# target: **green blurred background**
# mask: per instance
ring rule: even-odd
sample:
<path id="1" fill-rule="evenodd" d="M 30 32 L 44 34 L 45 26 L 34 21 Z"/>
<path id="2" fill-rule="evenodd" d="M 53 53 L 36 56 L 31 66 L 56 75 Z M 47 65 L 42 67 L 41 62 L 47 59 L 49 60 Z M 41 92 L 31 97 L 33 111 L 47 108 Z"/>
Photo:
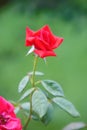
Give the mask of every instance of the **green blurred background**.
<path id="1" fill-rule="evenodd" d="M 25 29 L 27 25 L 32 29 L 37 30 L 43 26 L 43 25 L 48 24 L 51 28 L 54 34 L 60 36 L 64 38 L 64 42 L 55 52 L 59 55 L 56 57 L 51 57 L 47 58 L 47 66 L 41 58 L 38 64 L 37 70 L 46 72 L 44 78 L 52 79 L 58 81 L 62 85 L 66 98 L 70 100 L 76 107 L 81 114 L 81 118 L 73 118 L 59 108 L 55 108 L 53 119 L 49 125 L 45 126 L 41 123 L 36 122 L 32 121 L 29 126 L 29 129 L 34 130 L 61 130 L 66 125 L 71 122 L 78 121 L 82 121 L 87 122 L 87 114 L 86 116 L 87 108 L 87 1 L 85 0 L 29 0 L 0 0 L 0 94 L 9 100 L 17 100 L 20 96 L 17 91 L 17 88 L 20 81 L 27 73 L 32 70 L 33 60 L 33 56 L 31 55 L 26 57 L 26 54 L 29 48 L 25 47 Z"/>

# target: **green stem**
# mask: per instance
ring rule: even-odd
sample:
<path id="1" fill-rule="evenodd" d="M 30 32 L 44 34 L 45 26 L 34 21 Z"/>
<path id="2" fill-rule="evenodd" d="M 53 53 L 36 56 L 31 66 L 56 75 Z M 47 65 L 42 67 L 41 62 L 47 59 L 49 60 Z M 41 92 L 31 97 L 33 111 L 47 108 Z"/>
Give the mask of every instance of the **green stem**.
<path id="1" fill-rule="evenodd" d="M 38 56 L 35 56 L 33 69 L 32 82 L 32 87 L 35 87 L 35 73 L 37 64 Z"/>
<path id="2" fill-rule="evenodd" d="M 30 113 L 26 123 L 23 128 L 25 130 L 26 130 L 31 119 L 32 109 L 32 95 L 30 95 Z"/>
<path id="3" fill-rule="evenodd" d="M 31 81 L 32 84 L 32 87 L 35 87 L 35 73 L 37 64 L 38 56 L 35 56 L 33 68 L 33 74 L 31 79 L 32 83 Z M 33 91 L 30 96 L 30 113 L 26 123 L 24 126 L 24 130 L 26 130 L 31 119 L 32 111 L 32 99 Z"/>

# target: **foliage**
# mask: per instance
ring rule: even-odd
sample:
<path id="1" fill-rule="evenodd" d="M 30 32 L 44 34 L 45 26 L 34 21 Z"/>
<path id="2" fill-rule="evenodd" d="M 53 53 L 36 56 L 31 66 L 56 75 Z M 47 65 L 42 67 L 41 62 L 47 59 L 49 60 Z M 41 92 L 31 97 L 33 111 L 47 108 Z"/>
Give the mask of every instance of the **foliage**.
<path id="1" fill-rule="evenodd" d="M 61 14 L 63 17 L 64 18 L 68 20 L 72 19 L 73 18 L 75 14 L 80 14 L 78 15 L 85 14 L 86 16 L 87 12 L 87 8 L 86 3 L 87 1 L 85 0 L 72 0 L 74 1 L 68 0 L 43 0 L 45 1 L 41 0 L 7 0 L 9 1 L 4 0 L 2 5 L 2 1 L 1 3 L 1 6 L 6 5 L 6 2 L 8 5 L 8 1 L 12 3 L 12 2 L 17 6 L 15 7 L 19 10 L 17 11 L 24 12 L 31 12 L 32 14 L 38 12 L 42 12 L 40 11 L 47 10 L 54 11 L 54 13 L 59 14 Z"/>
<path id="2" fill-rule="evenodd" d="M 52 49 L 55 49 L 59 47 L 59 46 L 62 42 L 63 41 L 62 38 L 55 36 L 51 31 L 49 27 L 49 26 L 46 25 L 39 30 L 38 31 L 34 31 L 29 28 L 28 31 L 26 28 L 26 46 L 31 46 L 31 48 L 28 52 L 27 55 L 34 53 L 34 57 L 33 71 L 28 73 L 28 75 L 23 78 L 20 82 L 18 88 L 18 92 L 21 93 L 23 92 L 26 87 L 26 86 L 29 82 L 30 88 L 28 85 L 27 91 L 24 92 L 21 97 L 18 101 L 16 104 L 16 102 L 14 103 L 16 110 L 16 112 L 20 112 L 21 109 L 21 107 L 24 112 L 22 113 L 27 113 L 26 116 L 27 116 L 26 119 L 27 119 L 24 125 L 23 126 L 24 130 L 26 130 L 32 118 L 33 119 L 38 121 L 42 121 L 46 126 L 49 123 L 52 117 L 50 116 L 52 112 L 54 103 L 68 113 L 74 117 L 78 117 L 80 115 L 79 113 L 71 102 L 66 99 L 65 98 L 64 93 L 61 87 L 56 81 L 50 80 L 37 80 L 36 82 L 36 74 L 37 76 L 41 76 L 44 74 L 41 72 L 37 72 L 36 69 L 37 63 L 39 58 L 41 58 L 43 59 L 50 56 L 57 56 L 52 54 L 54 53 Z M 39 51 L 39 53 L 36 53 L 35 49 Z M 44 53 L 44 57 L 40 55 Z M 23 102 L 24 98 L 27 102 Z M 33 50 L 32 48 L 33 45 Z M 51 53 L 49 52 L 52 51 Z M 40 83 L 40 88 L 39 86 Z M 43 88 L 44 86 L 44 90 Z"/>
<path id="3" fill-rule="evenodd" d="M 69 124 L 65 127 L 64 128 L 63 130 L 79 130 L 85 128 L 87 128 L 87 124 L 83 122 L 74 122 Z"/>
<path id="4" fill-rule="evenodd" d="M 14 105 L 15 104 L 16 113 L 20 112 L 21 107 L 22 108 L 26 114 L 27 118 L 29 118 L 28 121 L 25 125 L 24 128 L 25 130 L 27 126 L 27 123 L 29 123 L 30 119 L 31 119 L 43 122 L 46 126 L 49 123 L 52 117 L 53 116 L 50 116 L 53 110 L 53 103 L 54 103 L 61 108 L 74 117 L 78 117 L 79 115 L 78 111 L 76 109 L 73 105 L 73 104 L 69 102 L 69 101 L 65 99 L 63 90 L 62 89 L 60 85 L 56 82 L 52 80 L 38 80 L 40 81 L 35 81 L 33 88 L 29 88 L 28 90 L 23 93 L 21 97 L 17 103 L 17 105 L 15 101 Z M 26 86 L 29 81 L 31 82 L 30 86 L 32 86 L 32 80 L 33 72 L 30 72 L 30 76 L 29 74 L 22 79 L 19 84 L 18 89 L 19 93 L 22 93 L 26 87 Z M 44 87 L 44 91 L 42 88 L 38 87 L 38 84 L 40 84 Z M 44 73 L 40 72 L 39 72 L 34 75 L 39 75 L 39 76 Z M 24 103 L 23 100 L 26 99 L 26 100 Z"/>

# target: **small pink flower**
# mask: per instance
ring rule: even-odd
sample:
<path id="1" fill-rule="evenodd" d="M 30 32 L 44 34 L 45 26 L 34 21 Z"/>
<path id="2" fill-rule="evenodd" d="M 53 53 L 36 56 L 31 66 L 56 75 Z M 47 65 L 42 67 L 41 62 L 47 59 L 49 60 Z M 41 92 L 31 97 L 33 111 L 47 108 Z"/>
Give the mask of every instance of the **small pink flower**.
<path id="1" fill-rule="evenodd" d="M 61 43 L 63 42 L 63 38 L 58 37 L 54 35 L 53 34 L 50 29 L 48 25 L 45 25 L 45 26 L 41 28 L 41 29 L 37 31 L 33 31 L 29 28 L 27 26 L 26 31 L 26 44 L 24 45 L 29 46 L 34 46 L 35 50 L 34 48 L 34 53 L 41 57 L 42 58 L 49 56 L 56 56 L 55 51 L 54 53 L 54 49 L 58 48 Z"/>
<path id="2" fill-rule="evenodd" d="M 16 114 L 14 112 L 14 106 L 9 102 L 2 97 L 0 95 L 0 130 L 22 130 L 22 127 L 20 119 L 16 117 Z"/>

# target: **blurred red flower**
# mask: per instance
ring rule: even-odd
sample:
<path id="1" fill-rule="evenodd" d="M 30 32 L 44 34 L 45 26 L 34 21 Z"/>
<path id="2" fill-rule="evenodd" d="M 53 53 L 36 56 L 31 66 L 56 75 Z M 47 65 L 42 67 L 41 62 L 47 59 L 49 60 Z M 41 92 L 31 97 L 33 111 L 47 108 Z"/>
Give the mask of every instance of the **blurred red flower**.
<path id="1" fill-rule="evenodd" d="M 54 49 L 55 49 L 62 43 L 63 39 L 63 38 L 58 37 L 54 35 L 53 34 L 50 29 L 48 25 L 45 25 L 45 26 L 41 28 L 41 29 L 37 31 L 33 31 L 29 28 L 27 26 L 26 31 L 26 44 L 24 45 L 29 46 L 34 46 L 34 53 L 41 57 L 42 58 L 49 56 L 56 56 L 55 51 L 54 53 Z"/>
<path id="2" fill-rule="evenodd" d="M 20 119 L 17 118 L 15 113 L 14 112 L 14 106 L 9 102 L 2 97 L 0 95 L 0 130 L 22 130 L 22 127 Z"/>

